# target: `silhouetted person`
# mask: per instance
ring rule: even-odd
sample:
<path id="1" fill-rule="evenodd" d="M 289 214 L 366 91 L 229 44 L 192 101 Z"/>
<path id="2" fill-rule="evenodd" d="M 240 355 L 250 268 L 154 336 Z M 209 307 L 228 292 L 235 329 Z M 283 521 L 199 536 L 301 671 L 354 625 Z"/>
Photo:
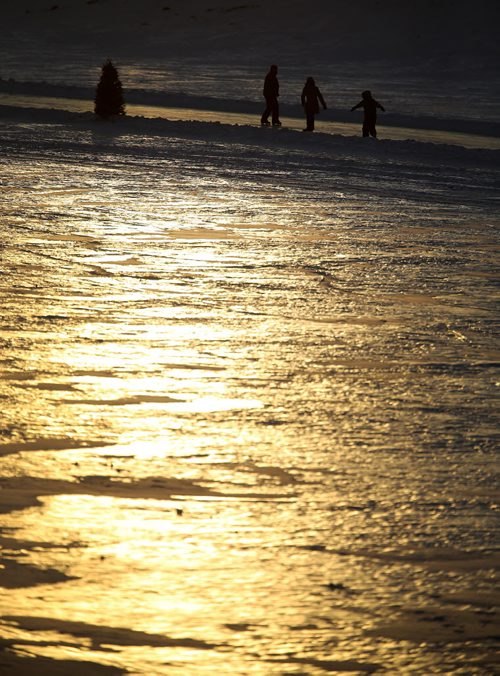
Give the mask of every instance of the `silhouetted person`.
<path id="1" fill-rule="evenodd" d="M 377 137 L 376 127 L 377 113 L 377 108 L 385 112 L 384 107 L 372 97 L 370 90 L 365 90 L 362 94 L 362 100 L 356 105 L 351 108 L 351 112 L 361 107 L 364 109 L 364 117 L 362 131 L 363 137 L 367 137 L 370 135 L 375 138 Z"/>
<path id="2" fill-rule="evenodd" d="M 271 65 L 270 69 L 265 78 L 263 92 L 266 102 L 266 108 L 263 113 L 261 119 L 261 124 L 265 126 L 269 126 L 269 115 L 272 114 L 272 122 L 273 126 L 282 126 L 279 117 L 279 105 L 278 101 L 279 93 L 279 83 L 277 77 L 278 67 L 275 65 Z"/>
<path id="3" fill-rule="evenodd" d="M 307 126 L 303 131 L 314 131 L 314 127 L 315 115 L 319 113 L 319 102 L 326 111 L 327 107 L 323 97 L 313 78 L 308 77 L 302 92 L 301 99 L 302 105 L 305 109 Z"/>

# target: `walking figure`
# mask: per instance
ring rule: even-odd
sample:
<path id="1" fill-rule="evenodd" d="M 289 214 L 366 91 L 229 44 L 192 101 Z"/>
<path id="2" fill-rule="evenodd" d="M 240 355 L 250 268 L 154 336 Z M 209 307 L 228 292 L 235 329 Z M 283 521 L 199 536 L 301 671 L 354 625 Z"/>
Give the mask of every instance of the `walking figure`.
<path id="1" fill-rule="evenodd" d="M 279 93 L 279 82 L 277 78 L 278 69 L 277 65 L 271 65 L 270 69 L 265 78 L 263 92 L 266 102 L 266 107 L 261 117 L 261 124 L 264 126 L 269 126 L 269 115 L 272 114 L 272 126 L 281 126 L 281 122 L 279 118 L 279 105 L 278 101 Z"/>
<path id="2" fill-rule="evenodd" d="M 362 100 L 356 105 L 351 108 L 351 112 L 361 107 L 364 109 L 364 115 L 362 131 L 363 137 L 371 136 L 375 138 L 377 137 L 376 125 L 377 115 L 377 108 L 385 112 L 384 107 L 372 97 L 371 92 L 372 91 L 366 90 L 362 93 Z"/>
<path id="3" fill-rule="evenodd" d="M 309 77 L 306 82 L 301 95 L 301 103 L 305 110 L 307 126 L 303 131 L 314 131 L 315 115 L 319 113 L 319 103 L 321 103 L 325 111 L 327 107 L 323 97 L 313 78 Z"/>

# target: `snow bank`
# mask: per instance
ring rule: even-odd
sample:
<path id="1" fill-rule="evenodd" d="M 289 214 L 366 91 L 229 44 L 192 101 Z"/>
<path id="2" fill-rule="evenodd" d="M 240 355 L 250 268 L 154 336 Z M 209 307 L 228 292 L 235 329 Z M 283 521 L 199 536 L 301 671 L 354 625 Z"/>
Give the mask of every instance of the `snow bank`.
<path id="1" fill-rule="evenodd" d="M 452 164 L 463 167 L 500 166 L 500 150 L 462 147 L 458 145 L 451 145 L 410 140 L 364 139 L 359 136 L 346 136 L 321 133 L 305 134 L 293 129 L 263 129 L 256 126 L 196 121 L 181 121 L 162 118 L 147 118 L 139 116 L 129 116 L 110 122 L 101 121 L 91 113 L 76 113 L 62 110 L 12 107 L 0 105 L 0 124 L 15 126 L 19 124 L 69 126 L 74 129 L 85 129 L 102 136 L 113 138 L 121 136 L 154 137 L 194 140 L 230 146 L 255 146 L 274 149 L 278 152 L 299 152 L 305 154 L 316 153 L 333 157 L 344 155 L 361 158 L 366 157 L 373 161 L 408 158 L 412 163 L 421 160 L 435 165 Z"/>
<path id="2" fill-rule="evenodd" d="M 139 89 L 125 89 L 126 103 L 162 107 L 217 111 L 229 113 L 242 113 L 260 116 L 262 109 L 262 102 L 245 99 L 232 99 L 203 96 L 197 96 L 176 92 L 157 92 Z M 444 131 L 495 137 L 500 137 L 500 122 L 472 119 L 446 118 L 427 115 L 415 115 L 388 112 L 379 119 L 385 126 Z M 96 88 L 37 82 L 19 82 L 12 79 L 3 81 L 0 77 L 0 93 L 16 95 L 88 100 L 91 107 Z M 349 109 L 332 106 L 321 114 L 321 120 L 351 123 L 358 120 L 359 115 L 353 115 Z M 304 115 L 302 106 L 284 103 L 281 107 L 282 116 L 302 119 Z M 221 115 L 221 121 L 225 120 Z"/>

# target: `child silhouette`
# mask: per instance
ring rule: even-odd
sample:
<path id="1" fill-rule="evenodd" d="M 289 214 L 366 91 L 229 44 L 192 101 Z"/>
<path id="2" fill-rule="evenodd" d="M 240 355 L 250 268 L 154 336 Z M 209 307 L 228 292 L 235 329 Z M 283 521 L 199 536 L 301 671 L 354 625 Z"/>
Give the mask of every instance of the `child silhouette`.
<path id="1" fill-rule="evenodd" d="M 385 112 L 384 107 L 372 97 L 371 92 L 372 91 L 366 90 L 362 93 L 362 100 L 356 105 L 351 108 L 351 112 L 361 107 L 364 109 L 364 115 L 362 131 L 363 137 L 371 136 L 375 138 L 377 137 L 376 125 L 377 113 L 377 108 Z"/>

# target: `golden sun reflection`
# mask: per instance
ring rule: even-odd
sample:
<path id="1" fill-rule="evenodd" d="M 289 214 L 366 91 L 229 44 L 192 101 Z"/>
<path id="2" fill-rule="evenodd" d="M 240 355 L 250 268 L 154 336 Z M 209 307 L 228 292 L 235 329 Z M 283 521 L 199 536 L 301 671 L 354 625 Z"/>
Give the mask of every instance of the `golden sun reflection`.
<path id="1" fill-rule="evenodd" d="M 0 327 L 0 438 L 1 594 L 0 661 L 20 673 L 27 664 L 39 674 L 178 676 L 273 676 L 334 673 L 451 673 L 491 666 L 496 570 L 493 399 L 497 382 L 493 328 L 496 309 L 492 191 L 495 184 L 490 154 L 411 147 L 263 130 L 243 130 L 248 143 L 228 144 L 221 129 L 216 143 L 189 126 L 191 135 L 148 134 L 140 121 L 119 125 L 26 123 L 1 127 L 13 149 L 22 138 L 26 152 L 0 157 L 7 187 L 2 190 L 2 321 Z M 476 160 L 482 164 L 476 175 L 466 170 Z"/>

